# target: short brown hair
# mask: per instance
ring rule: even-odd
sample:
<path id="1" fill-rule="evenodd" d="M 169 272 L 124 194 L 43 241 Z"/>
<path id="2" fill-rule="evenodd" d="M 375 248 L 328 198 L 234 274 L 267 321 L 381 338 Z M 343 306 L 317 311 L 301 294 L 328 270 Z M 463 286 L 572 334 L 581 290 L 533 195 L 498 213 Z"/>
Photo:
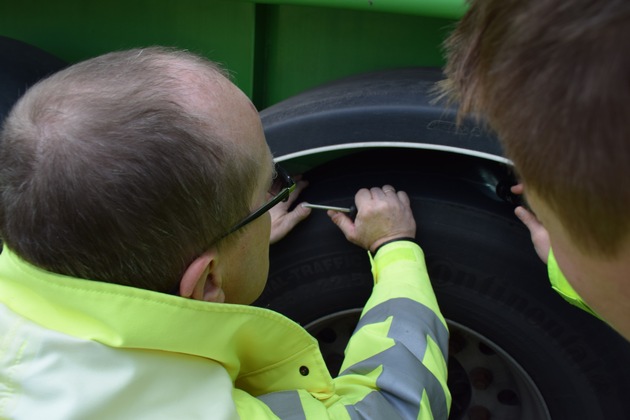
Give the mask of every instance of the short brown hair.
<path id="1" fill-rule="evenodd" d="M 213 79 L 225 77 L 217 65 L 190 53 L 154 47 L 107 54 L 75 65 L 54 75 L 31 88 L 12 110 L 3 127 L 0 150 L 0 226 L 5 244 L 24 259 L 46 270 L 76 277 L 121 284 L 159 291 L 170 291 L 192 260 L 210 247 L 225 232 L 249 212 L 250 202 L 257 180 L 254 158 L 212 128 L 221 125 L 220 116 L 210 115 L 200 116 L 191 111 L 192 92 L 209 88 Z"/>
<path id="2" fill-rule="evenodd" d="M 506 156 L 512 160 L 525 183 L 552 208 L 581 250 L 603 256 L 616 253 L 630 235 L 630 68 L 630 2 L 626 0 L 584 0 L 560 1 L 538 0 L 472 0 L 469 10 L 445 44 L 447 52 L 446 80 L 442 87 L 460 105 L 460 113 L 482 115 L 497 133 L 505 148 Z"/>

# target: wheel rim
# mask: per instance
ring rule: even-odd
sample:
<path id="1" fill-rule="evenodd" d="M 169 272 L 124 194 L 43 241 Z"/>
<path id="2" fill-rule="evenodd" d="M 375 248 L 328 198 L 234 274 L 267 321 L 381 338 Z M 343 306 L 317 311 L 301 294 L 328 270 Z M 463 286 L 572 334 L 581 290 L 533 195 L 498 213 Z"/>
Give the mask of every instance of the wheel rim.
<path id="1" fill-rule="evenodd" d="M 519 363 L 498 345 L 486 337 L 455 321 L 447 320 L 450 332 L 449 353 L 449 375 L 448 384 L 453 398 L 449 420 L 465 419 L 478 420 L 505 418 L 527 420 L 538 420 L 551 419 L 550 415 L 542 395 L 531 378 Z M 361 313 L 361 309 L 351 309 L 324 316 L 304 326 L 318 341 L 321 351 L 332 375 L 336 377 L 341 366 L 346 345 L 355 328 Z"/>

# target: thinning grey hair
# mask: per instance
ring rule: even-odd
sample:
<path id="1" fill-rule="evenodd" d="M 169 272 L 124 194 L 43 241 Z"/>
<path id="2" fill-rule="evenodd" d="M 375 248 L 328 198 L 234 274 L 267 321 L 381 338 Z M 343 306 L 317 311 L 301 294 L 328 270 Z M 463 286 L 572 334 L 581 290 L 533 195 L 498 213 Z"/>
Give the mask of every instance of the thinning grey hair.
<path id="1" fill-rule="evenodd" d="M 23 259 L 46 270 L 76 277 L 166 292 L 173 288 L 190 262 L 214 244 L 233 225 L 248 213 L 251 199 L 257 180 L 255 158 L 216 128 L 221 126 L 221 115 L 202 115 L 192 112 L 195 91 L 212 88 L 212 81 L 226 76 L 218 65 L 191 53 L 156 47 L 107 54 L 72 66 L 36 84 L 21 98 L 5 121 L 0 137 L 0 228 L 4 243 Z"/>

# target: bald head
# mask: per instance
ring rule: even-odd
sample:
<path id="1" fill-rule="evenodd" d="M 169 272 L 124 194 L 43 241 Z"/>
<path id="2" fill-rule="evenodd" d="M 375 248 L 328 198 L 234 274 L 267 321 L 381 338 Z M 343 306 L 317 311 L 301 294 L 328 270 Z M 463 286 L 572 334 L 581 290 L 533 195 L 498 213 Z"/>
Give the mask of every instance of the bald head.
<path id="1" fill-rule="evenodd" d="M 5 243 L 24 259 L 49 271 L 91 279 L 165 291 L 174 285 L 188 263 L 211 245 L 232 225 L 248 213 L 255 182 L 255 155 L 239 141 L 245 129 L 260 124 L 246 96 L 230 83 L 223 71 L 213 63 L 189 53 L 158 48 L 110 53 L 73 66 L 37 84 L 18 102 L 5 123 L 0 150 L 0 225 Z"/>

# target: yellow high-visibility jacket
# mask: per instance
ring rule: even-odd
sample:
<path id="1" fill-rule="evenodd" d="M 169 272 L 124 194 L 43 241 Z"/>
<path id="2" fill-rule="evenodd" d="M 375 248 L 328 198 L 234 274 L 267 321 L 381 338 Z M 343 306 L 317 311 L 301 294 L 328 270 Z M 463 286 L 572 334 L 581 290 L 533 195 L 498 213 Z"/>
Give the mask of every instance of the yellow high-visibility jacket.
<path id="1" fill-rule="evenodd" d="M 577 307 L 587 312 L 596 317 L 600 318 L 577 293 L 570 284 L 561 271 L 558 265 L 552 250 L 550 249 L 547 266 L 548 266 L 548 274 L 553 289 L 568 302 Z"/>
<path id="2" fill-rule="evenodd" d="M 328 372 L 317 343 L 302 327 L 278 313 L 257 307 L 202 302 L 134 288 L 74 278 L 46 272 L 27 263 L 5 248 L 0 257 L 0 419 L 236 419 L 327 419 L 392 419 L 396 418 L 447 419 L 451 398 L 446 385 L 448 328 L 441 315 L 426 270 L 422 250 L 410 241 L 397 241 L 383 246 L 372 260 L 375 287 L 348 346 L 339 377 L 332 379 Z"/>

